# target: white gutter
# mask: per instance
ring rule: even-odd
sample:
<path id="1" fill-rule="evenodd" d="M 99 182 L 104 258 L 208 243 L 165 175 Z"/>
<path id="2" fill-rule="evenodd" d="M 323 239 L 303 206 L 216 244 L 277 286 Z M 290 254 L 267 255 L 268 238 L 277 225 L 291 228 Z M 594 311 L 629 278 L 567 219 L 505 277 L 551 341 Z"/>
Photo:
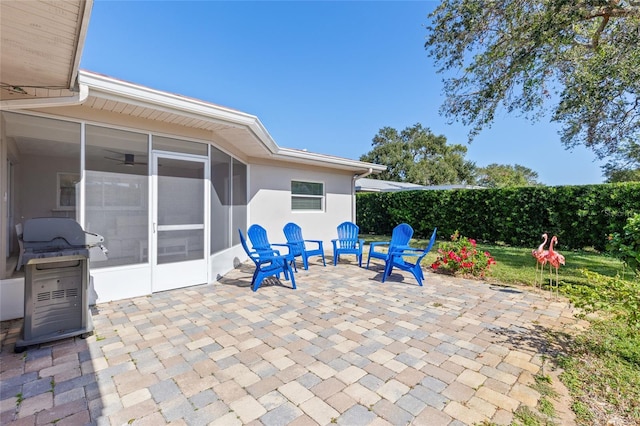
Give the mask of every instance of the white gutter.
<path id="1" fill-rule="evenodd" d="M 386 170 L 386 166 L 338 157 L 321 154 L 294 149 L 278 147 L 278 151 L 272 158 L 283 157 L 290 159 L 295 159 L 309 162 L 315 164 L 322 163 L 334 166 L 340 166 L 345 169 L 349 170 L 365 168 L 369 170 L 363 175 L 368 175 L 374 172 L 381 172 Z"/>
<path id="2" fill-rule="evenodd" d="M 352 181 L 351 195 L 352 201 L 352 214 L 351 214 L 353 223 L 356 223 L 356 207 L 355 184 L 357 179 L 362 178 L 368 176 L 373 173 L 373 168 L 370 167 L 367 172 L 363 173 L 362 175 L 354 174 Z M 386 170 L 386 166 L 382 166 L 385 168 Z"/>
<path id="3" fill-rule="evenodd" d="M 76 49 L 71 66 L 71 71 L 69 76 L 70 90 L 74 90 L 74 86 L 78 81 L 79 67 L 81 60 L 87 34 L 93 5 L 93 0 L 83 0 L 80 4 L 84 6 L 79 18 L 81 24 L 78 32 L 76 35 L 77 38 L 75 42 Z"/>
<path id="4" fill-rule="evenodd" d="M 79 84 L 79 91 L 72 96 L 66 97 L 41 98 L 33 99 L 20 99 L 0 101 L 0 110 L 9 110 L 32 109 L 55 107 L 61 107 L 79 105 L 85 102 L 88 97 L 89 90 L 87 85 Z"/>
<path id="5" fill-rule="evenodd" d="M 356 174 L 353 176 L 354 184 L 357 179 L 364 178 L 372 174 L 373 172 L 373 168 L 369 168 L 368 171 L 361 175 Z M 386 170 L 386 167 L 383 168 Z"/>

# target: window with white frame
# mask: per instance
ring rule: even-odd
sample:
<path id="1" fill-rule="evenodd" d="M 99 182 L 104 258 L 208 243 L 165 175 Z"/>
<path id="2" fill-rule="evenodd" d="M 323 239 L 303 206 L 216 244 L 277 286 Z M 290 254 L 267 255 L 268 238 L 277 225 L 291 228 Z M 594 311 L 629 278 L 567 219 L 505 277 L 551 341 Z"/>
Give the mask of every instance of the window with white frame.
<path id="1" fill-rule="evenodd" d="M 312 211 L 323 211 L 324 207 L 324 184 L 317 182 L 291 181 L 291 206 L 292 210 L 299 211 L 303 210 Z"/>

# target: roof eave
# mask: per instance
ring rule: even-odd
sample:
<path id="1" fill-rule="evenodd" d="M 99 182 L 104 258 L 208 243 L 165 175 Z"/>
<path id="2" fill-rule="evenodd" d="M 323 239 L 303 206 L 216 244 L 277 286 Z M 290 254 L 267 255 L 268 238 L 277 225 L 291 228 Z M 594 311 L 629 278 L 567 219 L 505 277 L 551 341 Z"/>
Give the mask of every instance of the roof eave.
<path id="1" fill-rule="evenodd" d="M 88 86 L 91 94 L 99 93 L 101 98 L 117 100 L 124 100 L 133 105 L 137 104 L 146 107 L 153 106 L 161 110 L 180 111 L 203 117 L 228 124 L 252 128 L 255 134 L 267 133 L 255 116 L 231 109 L 195 99 L 169 93 L 80 69 L 79 74 L 80 83 Z M 271 142 L 275 147 L 275 142 Z"/>
<path id="2" fill-rule="evenodd" d="M 320 163 L 325 165 L 361 173 L 371 173 L 378 174 L 386 170 L 386 166 L 382 165 L 344 158 L 331 156 L 305 151 L 278 147 L 277 156 L 292 161 L 308 164 L 316 164 Z"/>
<path id="3" fill-rule="evenodd" d="M 69 76 L 69 90 L 75 91 L 78 90 L 78 84 L 79 66 L 81 61 L 89 25 L 91 13 L 93 5 L 93 0 L 86 0 L 83 2 L 84 8 L 83 6 L 82 16 L 79 29 L 76 40 L 76 49 Z"/>
<path id="4" fill-rule="evenodd" d="M 161 91 L 88 71 L 80 70 L 79 78 L 80 83 L 89 87 L 90 94 L 116 101 L 124 101 L 128 103 L 145 107 L 152 107 L 162 111 L 173 112 L 178 111 L 182 114 L 221 123 L 226 125 L 246 129 L 254 136 L 257 143 L 268 152 L 268 158 L 300 164 L 313 165 L 318 165 L 360 173 L 379 173 L 386 170 L 386 166 L 298 150 L 279 147 L 257 117 L 243 112 L 196 99 Z"/>

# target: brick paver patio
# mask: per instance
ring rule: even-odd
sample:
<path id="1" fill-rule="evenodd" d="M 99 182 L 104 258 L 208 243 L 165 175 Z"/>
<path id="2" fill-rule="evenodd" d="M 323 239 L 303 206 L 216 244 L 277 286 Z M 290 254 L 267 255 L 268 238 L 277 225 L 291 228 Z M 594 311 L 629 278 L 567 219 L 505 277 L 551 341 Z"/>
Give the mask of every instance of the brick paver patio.
<path id="1" fill-rule="evenodd" d="M 2 322 L 0 423 L 19 425 L 54 424 L 137 425 L 181 424 L 194 425 L 307 425 L 336 423 L 342 425 L 459 425 L 486 422 L 509 424 L 519 406 L 535 407 L 541 395 L 531 387 L 536 374 L 548 372 L 544 356 L 550 351 L 545 338 L 547 328 L 568 330 L 579 325 L 565 301 L 546 299 L 544 294 L 427 273 L 424 287 L 419 287 L 411 275 L 396 273 L 384 284 L 380 282 L 381 266 L 366 270 L 346 261 L 336 267 L 314 264 L 296 274 L 297 290 L 285 288 L 290 282 L 271 281 L 255 293 L 248 289 L 253 268 L 244 264 L 215 283 L 98 305 L 93 312 L 95 334 L 87 339 L 68 339 L 32 348 L 21 354 L 12 353 L 22 320 Z M 560 424 L 571 424 L 571 417 L 561 412 Z"/>

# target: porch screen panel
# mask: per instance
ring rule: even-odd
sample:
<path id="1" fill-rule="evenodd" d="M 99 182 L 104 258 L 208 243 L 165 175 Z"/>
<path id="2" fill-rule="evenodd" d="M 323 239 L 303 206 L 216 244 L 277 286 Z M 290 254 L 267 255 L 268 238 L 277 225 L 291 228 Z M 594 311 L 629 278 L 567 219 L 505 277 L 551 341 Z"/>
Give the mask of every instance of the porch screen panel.
<path id="1" fill-rule="evenodd" d="M 210 253 L 212 254 L 228 248 L 231 246 L 230 230 L 231 192 L 231 157 L 218 149 L 211 147 L 211 200 L 210 219 L 211 227 L 210 236 L 211 240 L 210 247 Z"/>
<path id="2" fill-rule="evenodd" d="M 157 260 L 158 264 L 171 263 L 204 258 L 204 227 L 204 179 L 205 171 L 203 162 L 179 159 L 161 158 L 159 162 L 157 198 L 158 235 Z M 193 229 L 179 229 L 185 227 L 193 227 Z"/>
<path id="3" fill-rule="evenodd" d="M 233 176 L 232 193 L 232 200 L 233 204 L 232 209 L 232 228 L 233 244 L 240 244 L 238 229 L 240 229 L 246 234 L 247 214 L 247 203 L 248 199 L 247 190 L 247 166 L 233 158 L 232 169 Z"/>
<path id="4" fill-rule="evenodd" d="M 64 217 L 78 220 L 79 188 L 80 177 L 81 133 L 80 124 L 56 119 L 37 117 L 17 113 L 1 112 L 3 118 L 0 127 L 7 145 L 7 157 L 14 165 L 13 191 L 7 190 L 15 195 L 9 204 L 8 218 L 9 234 L 13 236 L 16 224 L 31 218 L 42 217 Z"/>
<path id="5" fill-rule="evenodd" d="M 91 125 L 87 125 L 85 133 L 86 161 L 86 180 L 85 189 L 86 201 L 85 218 L 87 230 L 105 236 L 105 245 L 109 251 L 107 261 L 91 263 L 92 268 L 99 267 L 127 265 L 148 262 L 147 250 L 149 225 L 148 190 L 148 135 Z"/>

